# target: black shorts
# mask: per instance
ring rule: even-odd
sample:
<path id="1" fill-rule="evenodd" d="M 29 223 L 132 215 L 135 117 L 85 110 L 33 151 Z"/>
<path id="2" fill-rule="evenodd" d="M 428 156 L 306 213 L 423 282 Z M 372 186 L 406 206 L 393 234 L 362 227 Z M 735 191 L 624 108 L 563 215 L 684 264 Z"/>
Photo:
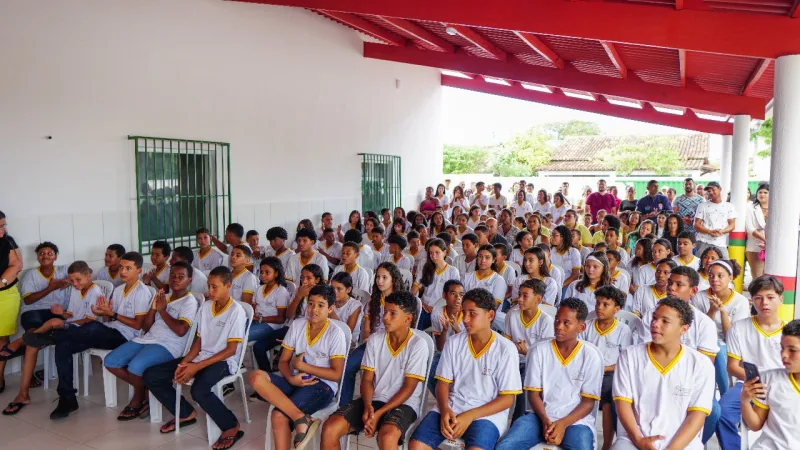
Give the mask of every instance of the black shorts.
<path id="1" fill-rule="evenodd" d="M 599 405 L 601 409 L 604 404 L 613 404 L 612 386 L 613 382 L 614 371 L 604 373 L 602 382 L 600 400 Z"/>
<path id="2" fill-rule="evenodd" d="M 404 404 L 389 411 L 382 416 L 378 424 L 378 429 L 387 424 L 393 425 L 401 431 L 400 445 L 404 444 L 404 438 L 406 433 L 409 428 L 417 419 L 417 415 L 410 406 Z M 363 420 L 364 404 L 361 399 L 355 399 L 345 406 L 336 411 L 334 415 L 342 416 L 350 425 L 354 430 L 353 434 L 357 434 L 363 430 L 364 426 Z M 381 401 L 372 401 L 372 405 L 374 410 L 381 408 L 386 403 Z"/>

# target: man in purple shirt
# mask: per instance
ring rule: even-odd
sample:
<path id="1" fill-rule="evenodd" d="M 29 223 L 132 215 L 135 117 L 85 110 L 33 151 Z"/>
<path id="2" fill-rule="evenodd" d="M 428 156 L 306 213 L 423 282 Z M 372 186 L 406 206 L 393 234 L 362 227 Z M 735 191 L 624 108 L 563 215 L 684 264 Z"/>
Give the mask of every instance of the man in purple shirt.
<path id="1" fill-rule="evenodd" d="M 614 195 L 606 191 L 606 181 L 602 179 L 598 181 L 598 190 L 590 194 L 585 201 L 586 207 L 591 214 L 593 223 L 597 223 L 597 214 L 601 209 L 605 210 L 608 214 L 616 215 L 616 199 Z"/>

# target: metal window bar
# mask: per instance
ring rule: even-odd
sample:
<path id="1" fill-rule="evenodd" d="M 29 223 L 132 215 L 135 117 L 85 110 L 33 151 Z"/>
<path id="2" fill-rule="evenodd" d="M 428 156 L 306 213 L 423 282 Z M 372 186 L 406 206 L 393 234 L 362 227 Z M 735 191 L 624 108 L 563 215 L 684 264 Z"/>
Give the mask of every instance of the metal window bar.
<path id="1" fill-rule="evenodd" d="M 402 204 L 401 191 L 401 157 L 392 155 L 372 154 L 360 153 L 362 160 L 362 207 L 364 211 L 372 210 L 378 212 L 383 208 L 392 209 Z"/>
<path id="2" fill-rule="evenodd" d="M 227 224 L 231 222 L 230 143 L 220 142 L 137 136 L 127 136 L 133 142 L 136 176 L 136 200 L 139 253 L 150 254 L 152 245 L 156 240 L 166 240 L 174 248 L 178 246 L 197 247 L 195 232 L 199 227 L 206 227 L 216 236 L 222 235 Z"/>

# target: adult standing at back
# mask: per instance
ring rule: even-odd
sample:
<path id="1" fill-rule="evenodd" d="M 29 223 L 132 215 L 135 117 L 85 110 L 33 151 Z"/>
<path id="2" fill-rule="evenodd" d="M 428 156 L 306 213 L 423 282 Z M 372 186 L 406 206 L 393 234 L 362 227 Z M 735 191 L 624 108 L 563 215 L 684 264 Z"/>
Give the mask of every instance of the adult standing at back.
<path id="1" fill-rule="evenodd" d="M 675 206 L 674 211 L 681 219 L 683 223 L 683 230 L 694 233 L 694 220 L 697 207 L 706 200 L 702 195 L 698 195 L 694 181 L 692 178 L 685 178 L 684 185 L 685 193 L 675 199 L 674 206 Z"/>
<path id="2" fill-rule="evenodd" d="M 747 234 L 746 249 L 746 258 L 751 270 L 751 274 L 754 279 L 762 275 L 764 271 L 764 262 L 758 256 L 761 250 L 763 250 L 766 240 L 765 229 L 768 216 L 769 184 L 765 183 L 758 186 L 755 199 L 752 204 L 747 207 L 745 221 L 745 229 Z"/>
<path id="3" fill-rule="evenodd" d="M 637 206 L 638 201 L 635 197 L 635 187 L 631 185 L 626 187 L 626 198 L 620 202 L 620 211 L 635 211 Z"/>
<path id="4" fill-rule="evenodd" d="M 701 254 L 707 248 L 711 246 L 717 247 L 721 253 L 721 259 L 729 259 L 727 247 L 728 241 L 728 235 L 734 228 L 737 214 L 734 207 L 730 203 L 722 201 L 721 187 L 718 182 L 712 181 L 707 184 L 705 188 L 709 200 L 699 205 L 695 214 L 694 227 L 697 233 L 697 243 L 696 254 Z"/>
<path id="5" fill-rule="evenodd" d="M 17 330 L 17 322 L 20 305 L 20 296 L 17 286 L 17 277 L 22 268 L 22 262 L 18 257 L 15 243 L 6 236 L 7 227 L 5 214 L 0 210 L 0 348 L 5 348 L 9 341 L 9 337 L 15 334 Z M 5 389 L 5 382 L 3 374 L 5 366 L 4 360 L 0 369 L 0 393 Z"/>
<path id="6" fill-rule="evenodd" d="M 606 182 L 603 178 L 598 181 L 598 191 L 592 193 L 586 198 L 585 205 L 585 211 L 592 214 L 592 223 L 598 223 L 597 214 L 601 209 L 605 210 L 608 214 L 616 215 L 617 204 L 615 196 L 606 190 Z"/>
<path id="7" fill-rule="evenodd" d="M 655 222 L 657 214 L 662 211 L 667 212 L 672 212 L 672 206 L 667 197 L 659 192 L 659 186 L 657 180 L 650 180 L 647 185 L 648 194 L 637 202 L 636 210 L 641 213 L 641 220 L 651 219 Z"/>

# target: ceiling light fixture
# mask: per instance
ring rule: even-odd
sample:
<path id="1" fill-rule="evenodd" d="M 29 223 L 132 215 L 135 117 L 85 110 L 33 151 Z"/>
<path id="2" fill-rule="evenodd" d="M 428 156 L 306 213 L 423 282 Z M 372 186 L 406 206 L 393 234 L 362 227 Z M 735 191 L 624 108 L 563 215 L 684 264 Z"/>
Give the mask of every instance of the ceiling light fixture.
<path id="1" fill-rule="evenodd" d="M 454 28 L 450 26 L 447 26 L 445 29 L 446 33 L 451 36 L 455 36 L 459 34 L 457 30 Z"/>

